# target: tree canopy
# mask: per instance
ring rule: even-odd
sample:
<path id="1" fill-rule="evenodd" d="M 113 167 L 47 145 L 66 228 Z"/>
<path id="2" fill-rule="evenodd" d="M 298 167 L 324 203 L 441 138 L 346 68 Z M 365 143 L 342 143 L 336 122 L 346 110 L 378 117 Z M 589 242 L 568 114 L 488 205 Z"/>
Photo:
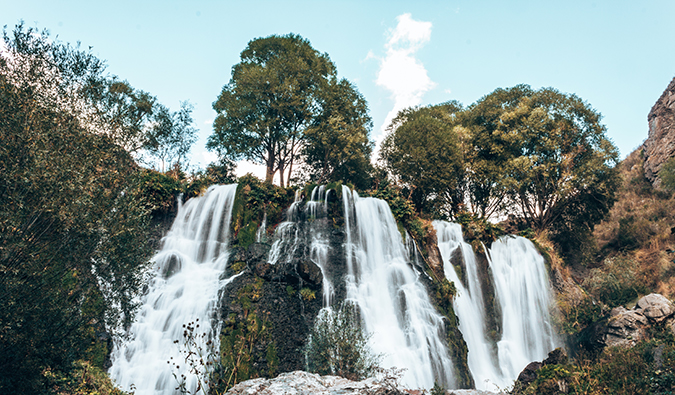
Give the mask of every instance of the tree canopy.
<path id="1" fill-rule="evenodd" d="M 465 169 L 462 141 L 454 129 L 457 125 L 456 115 L 463 109 L 458 102 L 448 102 L 440 105 L 403 110 L 394 119 L 388 129 L 389 133 L 383 141 L 380 153 L 382 158 L 397 180 L 407 188 L 414 203 L 418 210 L 433 212 L 446 210 L 450 213 L 457 213 L 463 200 L 462 192 Z"/>
<path id="2" fill-rule="evenodd" d="M 551 88 L 532 90 L 528 85 L 519 85 L 512 88 L 495 90 L 464 110 L 456 103 L 403 110 L 394 120 L 384 141 L 381 154 L 388 169 L 398 180 L 422 195 L 413 199 L 418 208 L 430 209 L 426 206 L 431 200 L 441 205 L 451 217 L 464 209 L 482 217 L 516 211 L 534 229 L 552 228 L 569 232 L 578 227 L 590 228 L 605 215 L 613 203 L 618 181 L 615 169 L 618 159 L 617 149 L 605 135 L 607 129 L 600 123 L 601 115 L 575 95 L 565 94 Z"/>
<path id="3" fill-rule="evenodd" d="M 290 178 L 293 168 L 305 153 L 305 159 L 321 161 L 314 166 L 324 174 L 333 172 L 350 162 L 363 163 L 357 156 L 366 157 L 370 152 L 367 137 L 370 127 L 370 121 L 364 99 L 349 82 L 337 80 L 335 66 L 326 54 L 322 54 L 315 50 L 307 40 L 297 35 L 290 34 L 282 36 L 275 35 L 250 41 L 240 56 L 241 61 L 232 68 L 232 77 L 212 106 L 218 114 L 214 122 L 214 132 L 209 138 L 207 147 L 217 152 L 221 158 L 232 160 L 246 159 L 266 166 L 266 181 L 271 182 L 275 173 L 279 173 L 281 186 L 285 183 L 286 175 Z M 303 150 L 308 141 L 308 133 L 312 144 L 317 144 L 316 149 Z M 339 147 L 327 149 L 329 143 L 336 143 Z M 344 154 L 345 149 L 352 149 L 350 157 Z M 337 131 L 343 131 L 341 137 Z"/>

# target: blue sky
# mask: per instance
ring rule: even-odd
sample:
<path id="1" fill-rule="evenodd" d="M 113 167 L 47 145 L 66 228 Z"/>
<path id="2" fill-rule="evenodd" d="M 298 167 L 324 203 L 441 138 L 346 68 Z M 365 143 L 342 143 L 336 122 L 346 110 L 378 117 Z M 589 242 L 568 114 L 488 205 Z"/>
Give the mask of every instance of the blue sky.
<path id="1" fill-rule="evenodd" d="M 497 88 L 526 83 L 534 88 L 553 87 L 563 92 L 577 94 L 601 113 L 609 135 L 625 157 L 648 136 L 646 115 L 675 74 L 675 1 L 454 1 L 148 1 L 0 1 L 0 23 L 11 28 L 22 18 L 27 25 L 47 29 L 62 41 L 90 46 L 98 57 L 107 61 L 108 71 L 127 80 L 135 87 L 149 92 L 175 111 L 183 99 L 195 104 L 194 116 L 201 137 L 194 147 L 192 165 L 205 165 L 212 158 L 204 148 L 215 113 L 210 106 L 230 78 L 230 71 L 250 39 L 292 32 L 307 38 L 317 50 L 328 53 L 337 66 L 339 75 L 353 81 L 368 101 L 374 124 L 372 139 L 378 140 L 388 115 L 401 106 L 434 104 L 454 99 L 468 105 Z"/>

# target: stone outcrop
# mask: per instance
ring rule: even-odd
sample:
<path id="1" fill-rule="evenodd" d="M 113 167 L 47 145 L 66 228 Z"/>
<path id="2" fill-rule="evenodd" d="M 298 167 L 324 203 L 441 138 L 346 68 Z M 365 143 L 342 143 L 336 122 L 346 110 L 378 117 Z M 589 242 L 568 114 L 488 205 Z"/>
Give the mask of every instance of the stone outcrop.
<path id="1" fill-rule="evenodd" d="M 657 175 L 664 163 L 670 158 L 675 156 L 675 77 L 652 108 L 648 116 L 649 135 L 643 146 L 645 161 L 644 165 L 645 175 L 654 186 L 660 186 L 660 180 Z"/>
<path id="2" fill-rule="evenodd" d="M 582 347 L 592 351 L 601 349 L 608 346 L 632 347 L 638 342 L 645 339 L 651 326 L 663 323 L 675 333 L 675 307 L 668 299 L 661 295 L 655 293 L 644 296 L 639 300 L 634 308 L 629 310 L 621 306 L 612 309 L 608 318 L 598 322 L 583 332 L 580 340 Z"/>
<path id="3" fill-rule="evenodd" d="M 281 374 L 273 379 L 266 379 L 262 378 L 250 380 L 237 384 L 228 391 L 227 395 L 303 395 L 307 394 L 322 395 L 421 395 L 429 392 L 418 389 L 407 389 L 398 384 L 396 374 L 386 370 L 379 373 L 374 377 L 359 381 L 352 381 L 345 378 L 334 376 L 323 376 L 302 371 L 297 371 Z M 493 395 L 498 393 L 475 390 L 449 390 L 445 394 L 466 395 Z"/>

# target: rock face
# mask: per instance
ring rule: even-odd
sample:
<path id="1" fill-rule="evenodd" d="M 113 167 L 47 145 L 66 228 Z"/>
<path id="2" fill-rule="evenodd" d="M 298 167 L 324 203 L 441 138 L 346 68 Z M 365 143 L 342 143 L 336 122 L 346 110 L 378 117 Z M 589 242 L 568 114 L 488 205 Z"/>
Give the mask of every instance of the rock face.
<path id="1" fill-rule="evenodd" d="M 649 132 L 649 136 L 643 145 L 645 161 L 644 166 L 646 176 L 654 186 L 660 186 L 660 180 L 658 174 L 662 166 L 667 160 L 675 155 L 675 77 L 652 108 L 648 116 Z"/>
<path id="2" fill-rule="evenodd" d="M 639 341 L 644 339 L 650 326 L 664 322 L 675 334 L 675 306 L 666 298 L 659 294 L 649 294 L 639 300 L 634 309 L 628 310 L 623 307 L 617 307 L 612 310 L 608 319 L 600 321 L 584 331 L 581 341 L 583 347 L 589 350 L 597 350 L 607 346 L 615 346 L 632 347 Z"/>
<path id="3" fill-rule="evenodd" d="M 231 388 L 226 394 L 231 395 L 304 395 L 308 394 L 317 395 L 401 395 L 405 394 L 412 395 L 420 395 L 426 392 L 404 388 L 398 384 L 395 374 L 385 371 L 372 378 L 359 381 L 352 381 L 338 376 L 322 376 L 302 371 L 281 374 L 273 379 L 266 379 L 262 378 L 245 381 L 238 384 Z M 446 394 L 467 395 L 488 395 L 497 393 L 485 391 L 469 390 L 446 391 Z"/>

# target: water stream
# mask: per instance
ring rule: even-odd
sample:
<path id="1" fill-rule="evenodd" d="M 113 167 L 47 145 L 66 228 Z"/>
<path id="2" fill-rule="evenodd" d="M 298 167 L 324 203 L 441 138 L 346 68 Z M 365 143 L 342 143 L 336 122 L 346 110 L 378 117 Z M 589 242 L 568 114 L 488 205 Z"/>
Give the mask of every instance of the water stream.
<path id="1" fill-rule="evenodd" d="M 192 322 L 201 325 L 195 330 L 198 345 L 205 353 L 210 349 L 205 342 L 212 340 L 214 349 L 218 350 L 218 336 L 213 336 L 211 322 L 217 302 L 218 291 L 232 279 L 220 279 L 226 267 L 228 254 L 227 245 L 232 206 L 237 185 L 210 187 L 204 196 L 192 199 L 179 208 L 176 218 L 169 233 L 164 237 L 162 248 L 153 259 L 153 275 L 147 294 L 143 296 L 136 320 L 128 330 L 129 340 L 116 345 L 111 356 L 113 363 L 109 373 L 114 381 L 124 390 L 134 390 L 136 395 L 166 394 L 181 393 L 176 390 L 179 381 L 173 375 L 185 374 L 186 389 L 193 394 L 198 385 L 197 376 L 188 373 L 180 350 L 184 329 L 183 325 Z M 169 361 L 174 362 L 179 368 L 174 367 Z"/>
<path id="2" fill-rule="evenodd" d="M 432 388 L 436 382 L 449 388 L 454 388 L 453 365 L 443 338 L 445 331 L 442 316 L 437 313 L 428 296 L 426 290 L 409 264 L 407 251 L 395 220 L 386 201 L 373 198 L 363 198 L 343 185 L 342 189 L 347 239 L 345 247 L 348 273 L 346 278 L 347 298 L 357 303 L 360 309 L 365 331 L 371 334 L 370 345 L 374 353 L 382 355 L 382 364 L 384 368 L 394 367 L 406 369 L 402 381 L 411 388 Z"/>

